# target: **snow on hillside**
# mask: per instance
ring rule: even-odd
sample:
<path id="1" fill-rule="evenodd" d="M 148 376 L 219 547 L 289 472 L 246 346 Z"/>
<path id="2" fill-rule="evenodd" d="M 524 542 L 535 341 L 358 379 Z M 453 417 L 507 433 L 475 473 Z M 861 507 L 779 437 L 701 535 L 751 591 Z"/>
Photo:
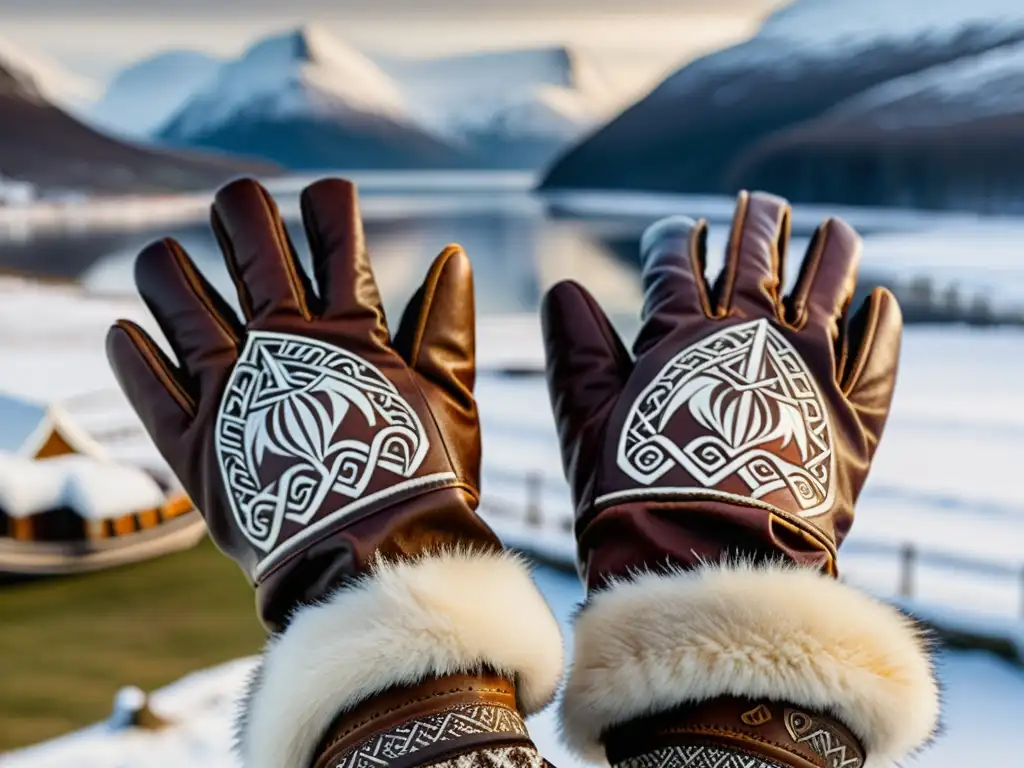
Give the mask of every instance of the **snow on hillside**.
<path id="1" fill-rule="evenodd" d="M 851 121 L 869 121 L 875 125 L 890 130 L 920 126 L 940 126 L 972 121 L 977 119 L 1024 112 L 1024 43 L 998 48 L 980 55 L 966 58 L 886 82 L 843 102 L 822 116 L 822 120 Z"/>
<path id="2" fill-rule="evenodd" d="M 1016 0 L 930 0 L 925 7 L 914 3 L 889 0 L 861 0 L 855 4 L 842 0 L 797 0 L 769 16 L 756 37 L 772 43 L 782 40 L 806 50 L 815 49 L 833 56 L 842 53 L 842 49 L 859 48 L 882 41 L 945 43 L 971 29 L 980 35 L 1000 36 L 1011 28 L 1024 28 L 1024 6 Z M 779 48 L 775 53 L 783 59 L 793 51 Z"/>
<path id="3" fill-rule="evenodd" d="M 483 131 L 492 131 L 512 136 L 535 136 L 566 140 L 607 115 L 618 102 L 619 95 L 597 62 L 582 52 L 564 47 L 544 48 L 473 53 L 434 59 L 394 60 L 382 63 L 402 86 L 421 120 L 446 133 L 458 136 Z"/>
<path id="4" fill-rule="evenodd" d="M 0 66 L 21 76 L 30 87 L 44 98 L 70 110 L 77 111 L 83 108 L 98 96 L 100 89 L 97 83 L 65 69 L 55 62 L 40 54 L 31 52 L 4 38 L 0 38 Z"/>
<path id="5" fill-rule="evenodd" d="M 402 92 L 387 75 L 367 57 L 340 41 L 319 24 L 307 26 L 259 40 L 238 59 L 223 65 L 212 80 L 185 104 L 169 123 L 177 137 L 185 137 L 210 133 L 235 118 L 286 119 L 290 117 L 326 117 L 356 113 L 381 115 L 400 122 L 408 122 L 408 112 Z"/>
<path id="6" fill-rule="evenodd" d="M 108 85 L 102 98 L 88 109 L 87 118 L 98 127 L 127 136 L 142 137 L 152 134 L 213 78 L 223 62 L 218 58 L 196 51 L 181 50 L 161 53 L 142 60 L 120 71 Z"/>

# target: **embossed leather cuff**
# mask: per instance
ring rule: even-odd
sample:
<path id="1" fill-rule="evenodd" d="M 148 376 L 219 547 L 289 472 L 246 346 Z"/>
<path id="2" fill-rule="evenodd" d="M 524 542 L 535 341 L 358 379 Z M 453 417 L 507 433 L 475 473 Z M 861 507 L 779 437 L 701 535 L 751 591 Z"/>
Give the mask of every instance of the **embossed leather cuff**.
<path id="1" fill-rule="evenodd" d="M 510 680 L 497 675 L 487 673 L 476 675 L 452 675 L 433 679 L 416 686 L 390 689 L 338 718 L 332 725 L 318 747 L 314 768 L 359 768 L 366 765 L 395 768 L 438 762 L 469 751 L 518 745 L 532 746 L 523 718 L 517 710 L 514 687 Z"/>
<path id="2" fill-rule="evenodd" d="M 651 756 L 660 755 L 659 763 L 673 763 L 673 753 L 686 753 L 692 765 L 747 765 L 758 759 L 765 765 L 789 768 L 862 768 L 866 757 L 864 748 L 856 737 L 843 725 L 830 716 L 785 703 L 738 698 L 720 698 L 701 704 L 687 707 L 612 729 L 604 737 L 608 760 L 612 765 L 637 767 L 649 764 Z M 723 758 L 731 753 L 747 759 L 728 762 L 709 760 L 712 752 Z"/>

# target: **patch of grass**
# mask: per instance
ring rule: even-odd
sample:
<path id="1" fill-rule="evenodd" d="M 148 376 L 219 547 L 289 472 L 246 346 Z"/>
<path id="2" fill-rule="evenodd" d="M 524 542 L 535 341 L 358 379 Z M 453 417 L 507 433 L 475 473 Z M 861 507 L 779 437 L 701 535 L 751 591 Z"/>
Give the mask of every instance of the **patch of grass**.
<path id="1" fill-rule="evenodd" d="M 256 618 L 252 591 L 241 571 L 206 539 L 197 548 L 145 563 L 84 576 L 0 585 L 0 750 L 31 744 L 106 718 L 116 692 L 123 685 L 134 684 L 149 692 L 195 670 L 259 651 L 265 635 Z"/>

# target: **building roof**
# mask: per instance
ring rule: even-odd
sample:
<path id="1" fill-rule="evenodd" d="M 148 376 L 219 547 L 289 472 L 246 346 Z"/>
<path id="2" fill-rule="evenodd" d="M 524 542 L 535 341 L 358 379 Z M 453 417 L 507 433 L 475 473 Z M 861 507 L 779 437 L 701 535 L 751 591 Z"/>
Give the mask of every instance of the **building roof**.
<path id="1" fill-rule="evenodd" d="M 38 456 L 69 452 L 78 453 L 98 459 L 106 458 L 106 451 L 81 428 L 73 420 L 64 409 L 57 405 L 37 402 L 5 393 L 0 394 L 0 452 L 34 458 Z"/>

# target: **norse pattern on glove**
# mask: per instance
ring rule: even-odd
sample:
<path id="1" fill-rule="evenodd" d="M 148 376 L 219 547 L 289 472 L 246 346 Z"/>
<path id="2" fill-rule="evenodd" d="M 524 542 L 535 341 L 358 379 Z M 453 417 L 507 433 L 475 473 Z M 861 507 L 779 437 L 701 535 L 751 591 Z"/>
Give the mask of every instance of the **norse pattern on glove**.
<path id="1" fill-rule="evenodd" d="M 528 733 L 525 723 L 520 715 L 504 706 L 484 704 L 474 704 L 455 707 L 407 722 L 378 734 L 371 739 L 342 754 L 333 764 L 335 768 L 367 768 L 373 766 L 387 766 L 395 761 L 426 749 L 443 746 L 458 749 L 457 742 L 468 737 L 484 734 L 493 734 L 506 740 L 510 737 L 527 737 Z"/>
<path id="2" fill-rule="evenodd" d="M 780 764 L 762 757 L 749 755 L 745 753 L 724 748 L 704 745 L 677 745 L 656 750 L 613 764 L 612 768 L 784 768 Z"/>
<path id="3" fill-rule="evenodd" d="M 377 470 L 382 470 L 390 484 L 372 494 L 374 502 L 426 481 L 454 479 L 452 472 L 409 480 L 421 464 L 430 444 L 418 415 L 395 387 L 373 364 L 353 353 L 325 343 L 286 334 L 252 331 L 225 389 L 216 424 L 215 442 L 222 475 L 237 524 L 254 545 L 268 554 L 275 550 L 284 518 L 304 527 L 325 502 L 337 509 L 321 517 L 319 523 L 326 526 L 339 516 L 356 510 Z M 288 542 L 293 547 L 314 530 L 307 528 Z"/>
<path id="4" fill-rule="evenodd" d="M 828 414 L 814 377 L 797 351 L 765 318 L 723 329 L 695 342 L 669 361 L 632 404 L 619 439 L 617 459 L 619 469 L 642 486 L 650 486 L 667 475 L 657 491 L 739 501 L 748 497 L 768 503 L 778 495 L 785 500 L 775 507 L 798 510 L 805 518 L 828 511 L 832 503 L 834 458 Z M 641 489 L 608 494 L 597 499 L 598 505 L 619 498 L 641 498 L 650 495 Z M 669 423 L 687 413 L 688 426 Z M 686 435 L 686 442 L 679 443 L 677 435 Z"/>

